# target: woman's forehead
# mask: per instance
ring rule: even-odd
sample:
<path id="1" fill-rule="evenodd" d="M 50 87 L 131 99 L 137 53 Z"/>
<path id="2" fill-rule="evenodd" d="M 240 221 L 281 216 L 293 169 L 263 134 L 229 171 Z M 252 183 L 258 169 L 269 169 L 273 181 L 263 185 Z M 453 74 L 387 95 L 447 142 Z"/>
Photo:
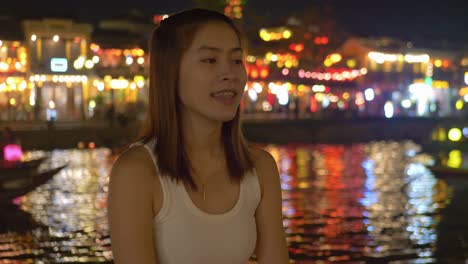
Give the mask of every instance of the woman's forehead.
<path id="1" fill-rule="evenodd" d="M 204 51 L 212 49 L 213 52 L 215 49 L 230 51 L 235 49 L 240 48 L 239 38 L 235 30 L 228 25 L 219 22 L 217 23 L 209 23 L 200 27 L 196 33 L 192 42 L 190 49 L 194 51 Z"/>

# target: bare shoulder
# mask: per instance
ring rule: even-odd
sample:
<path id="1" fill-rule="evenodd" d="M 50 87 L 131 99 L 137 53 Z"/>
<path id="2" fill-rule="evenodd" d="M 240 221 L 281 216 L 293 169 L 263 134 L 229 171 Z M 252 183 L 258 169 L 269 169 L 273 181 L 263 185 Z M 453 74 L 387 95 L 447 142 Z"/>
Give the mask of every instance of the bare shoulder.
<path id="1" fill-rule="evenodd" d="M 152 237 L 153 231 L 152 227 L 153 219 L 153 187 L 154 171 L 150 154 L 143 146 L 137 146 L 131 148 L 120 154 L 113 164 L 110 174 L 109 184 L 108 205 L 108 214 L 109 226 L 112 243 L 112 249 L 115 263 L 155 263 L 155 257 L 154 242 Z"/>
<path id="2" fill-rule="evenodd" d="M 274 158 L 273 157 L 269 152 L 262 148 L 257 146 L 250 146 L 250 151 L 255 164 L 257 165 L 260 163 L 268 163 L 275 162 Z"/>
<path id="3" fill-rule="evenodd" d="M 153 166 L 152 162 L 151 157 L 145 147 L 141 146 L 135 146 L 121 153 L 115 161 L 112 166 L 112 171 L 111 175 L 115 175 L 126 174 L 127 172 L 131 172 L 131 178 L 139 178 L 143 180 Z M 145 173 L 136 173 L 138 172 L 147 172 Z"/>
<path id="4" fill-rule="evenodd" d="M 117 189 L 126 190 L 123 192 L 131 192 L 133 189 L 143 191 L 148 194 L 152 194 L 155 171 L 151 157 L 147 150 L 142 146 L 136 146 L 127 150 L 120 154 L 113 164 L 110 173 L 110 179 L 109 177 L 111 191 Z"/>
<path id="5" fill-rule="evenodd" d="M 262 148 L 257 146 L 250 146 L 250 150 L 257 173 L 262 189 L 266 181 L 275 180 L 275 177 L 278 177 L 278 168 L 275 160 L 273 156 L 269 152 Z"/>

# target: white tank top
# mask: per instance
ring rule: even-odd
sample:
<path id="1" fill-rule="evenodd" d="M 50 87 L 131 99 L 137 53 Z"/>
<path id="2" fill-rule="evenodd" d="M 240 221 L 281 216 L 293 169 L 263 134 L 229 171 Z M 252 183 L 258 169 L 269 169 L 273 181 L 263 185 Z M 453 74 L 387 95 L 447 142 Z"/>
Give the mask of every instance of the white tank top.
<path id="1" fill-rule="evenodd" d="M 199 209 L 192 201 L 182 183 L 178 184 L 168 177 L 162 177 L 158 172 L 163 194 L 163 204 L 153 222 L 156 248 L 159 259 L 158 263 L 165 264 L 245 264 L 254 253 L 257 237 L 256 229 L 255 212 L 260 200 L 260 188 L 255 169 L 245 174 L 245 179 L 241 182 L 239 199 L 231 210 L 223 214 L 210 214 Z M 150 154 L 157 170 L 157 160 L 152 152 L 155 143 L 155 140 L 143 144 Z"/>

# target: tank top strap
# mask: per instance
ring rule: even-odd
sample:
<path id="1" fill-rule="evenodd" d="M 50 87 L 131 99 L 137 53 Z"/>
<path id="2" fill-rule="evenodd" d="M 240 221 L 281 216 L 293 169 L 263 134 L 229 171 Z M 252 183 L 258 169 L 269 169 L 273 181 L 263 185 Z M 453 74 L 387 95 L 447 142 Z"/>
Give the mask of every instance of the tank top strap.
<path id="1" fill-rule="evenodd" d="M 162 193 L 163 197 L 162 206 L 160 210 L 156 216 L 154 220 L 159 222 L 160 221 L 164 221 L 168 214 L 168 211 L 172 202 L 175 189 L 175 185 L 172 180 L 168 177 L 163 176 L 160 172 L 157 160 L 157 156 L 154 152 L 154 148 L 156 143 L 156 139 L 153 139 L 145 143 L 139 141 L 134 143 L 130 145 L 130 147 L 137 146 L 143 146 L 147 151 L 151 158 L 159 180 L 161 184 Z"/>
<path id="2" fill-rule="evenodd" d="M 260 202 L 261 198 L 261 190 L 259 181 L 256 169 L 254 167 L 253 169 L 247 172 L 244 179 L 245 183 L 244 185 L 246 189 L 246 198 L 247 202 L 246 203 L 248 211 L 254 214 Z"/>

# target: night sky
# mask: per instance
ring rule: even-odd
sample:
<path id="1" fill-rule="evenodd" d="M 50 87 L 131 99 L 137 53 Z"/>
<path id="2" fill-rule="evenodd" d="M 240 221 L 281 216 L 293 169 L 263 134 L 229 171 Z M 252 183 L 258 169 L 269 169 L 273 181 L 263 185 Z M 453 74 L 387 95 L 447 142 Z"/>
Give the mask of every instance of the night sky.
<path id="1" fill-rule="evenodd" d="M 326 6 L 331 7 L 337 24 L 344 27 L 348 32 L 362 36 L 387 36 L 399 38 L 405 40 L 418 40 L 422 42 L 440 42 L 455 43 L 459 46 L 468 46 L 468 0 L 441 0 L 437 1 L 431 0 L 395 0 L 391 1 L 385 0 L 289 0 L 285 1 L 271 0 L 247 0 L 247 8 L 267 14 L 272 18 L 285 16 L 294 12 L 305 9 L 313 5 L 321 7 Z M 106 0 L 84 1 L 61 0 L 17 1 L 21 6 L 15 6 L 15 1 L 9 0 L 0 6 L 0 15 L 8 14 L 15 17 L 30 16 L 36 14 L 44 14 L 65 16 L 69 15 L 94 20 L 104 17 L 111 17 L 115 14 L 121 14 L 132 8 L 140 9 L 148 15 L 156 13 L 169 13 L 188 8 L 194 7 L 194 0 L 133 0 L 122 2 Z M 108 8 L 96 7 L 96 3 L 102 4 Z"/>

